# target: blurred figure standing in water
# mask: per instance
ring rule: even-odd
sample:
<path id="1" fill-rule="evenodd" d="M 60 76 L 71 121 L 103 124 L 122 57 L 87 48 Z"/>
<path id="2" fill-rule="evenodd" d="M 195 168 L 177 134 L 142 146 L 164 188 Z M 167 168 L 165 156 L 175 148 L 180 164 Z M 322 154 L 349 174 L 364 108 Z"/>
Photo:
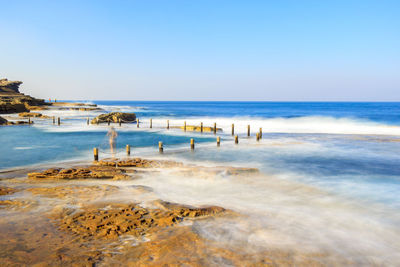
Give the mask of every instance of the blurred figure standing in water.
<path id="1" fill-rule="evenodd" d="M 114 128 L 115 127 L 111 127 L 107 134 L 107 135 L 109 138 L 110 149 L 112 154 L 112 157 L 115 157 L 115 155 L 116 139 L 118 135 Z"/>

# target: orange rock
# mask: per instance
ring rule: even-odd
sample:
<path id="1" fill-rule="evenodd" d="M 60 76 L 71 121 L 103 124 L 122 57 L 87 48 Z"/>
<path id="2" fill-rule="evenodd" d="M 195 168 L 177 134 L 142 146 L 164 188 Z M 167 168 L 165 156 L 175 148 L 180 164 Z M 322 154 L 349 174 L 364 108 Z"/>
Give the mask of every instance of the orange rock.
<path id="1" fill-rule="evenodd" d="M 124 170 L 110 167 L 102 166 L 90 166 L 92 167 L 74 168 L 63 169 L 59 168 L 53 168 L 46 170 L 42 172 L 38 172 L 28 173 L 28 178 L 31 179 L 128 179 L 129 177 Z"/>
<path id="2" fill-rule="evenodd" d="M 72 213 L 67 210 L 62 211 L 65 213 L 59 215 L 61 225 L 59 229 L 70 231 L 84 239 L 91 238 L 99 238 L 114 239 L 121 235 L 126 234 L 132 235 L 138 237 L 151 233 L 159 229 L 176 225 L 186 219 L 191 218 L 191 219 L 225 213 L 226 210 L 220 207 L 209 207 L 199 208 L 159 201 L 161 208 L 153 209 L 144 208 L 136 204 L 116 204 L 109 206 L 86 207 L 82 212 Z"/>
<path id="3" fill-rule="evenodd" d="M 102 166 L 132 167 L 143 168 L 149 168 L 154 167 L 152 168 L 169 167 L 176 167 L 183 166 L 183 164 L 178 162 L 170 161 L 153 160 L 149 160 L 138 158 L 135 158 L 131 159 L 126 159 L 122 160 L 118 159 L 107 159 L 98 161 L 96 164 Z"/>
<path id="4" fill-rule="evenodd" d="M 5 195 L 12 194 L 18 191 L 19 190 L 13 189 L 15 188 L 4 187 L 0 187 L 0 195 Z"/>

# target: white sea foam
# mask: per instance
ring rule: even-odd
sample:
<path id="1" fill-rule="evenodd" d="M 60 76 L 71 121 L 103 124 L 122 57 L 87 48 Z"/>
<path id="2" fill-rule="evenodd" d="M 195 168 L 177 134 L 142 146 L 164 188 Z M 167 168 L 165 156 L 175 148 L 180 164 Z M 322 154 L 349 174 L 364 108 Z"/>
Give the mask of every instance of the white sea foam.
<path id="1" fill-rule="evenodd" d="M 199 125 L 202 121 L 204 126 L 213 127 L 214 122 L 217 123 L 217 127 L 221 127 L 226 133 L 230 133 L 232 123 L 235 123 L 235 132 L 239 134 L 247 133 L 247 125 L 251 125 L 251 132 L 257 132 L 261 126 L 264 132 L 271 133 L 313 133 L 336 134 L 365 134 L 388 135 L 400 135 L 400 127 L 371 121 L 352 118 L 339 118 L 319 116 L 311 116 L 307 117 L 281 118 L 234 117 L 230 118 L 222 117 L 202 117 L 183 119 L 178 118 L 159 118 L 153 119 L 153 125 L 157 127 L 165 127 L 167 119 L 170 119 L 170 126 L 182 126 L 185 120 L 188 125 Z"/>
<path id="2" fill-rule="evenodd" d="M 251 126 L 252 134 L 262 128 L 264 133 L 290 133 L 313 134 L 352 134 L 375 135 L 400 135 L 400 126 L 391 125 L 368 120 L 348 117 L 339 118 L 324 116 L 312 116 L 288 118 L 279 117 L 271 118 L 252 117 L 244 116 L 223 117 L 219 116 L 213 117 L 191 117 L 185 118 L 170 116 L 164 116 L 160 117 L 153 117 L 153 130 L 166 130 L 167 119 L 170 121 L 170 126 L 183 126 L 185 120 L 188 125 L 198 125 L 202 122 L 205 127 L 212 127 L 216 122 L 218 128 L 222 128 L 224 133 L 231 134 L 231 124 L 235 123 L 235 133 L 242 135 L 247 133 L 247 125 Z M 52 109 L 41 112 L 45 115 L 61 117 L 63 126 L 73 124 L 81 127 L 61 127 L 61 129 L 47 129 L 51 131 L 92 131 L 94 127 L 100 127 L 102 126 L 85 127 L 85 121 L 87 117 L 92 119 L 102 113 L 114 111 L 129 112 L 137 112 L 144 113 L 155 111 L 141 107 L 134 107 L 126 105 L 98 105 L 98 107 L 104 109 L 99 111 L 88 111 L 60 110 Z M 120 130 L 149 130 L 149 117 L 139 118 L 141 127 L 137 129 L 135 124 L 124 124 Z M 180 134 L 180 131 L 170 129 L 170 134 Z M 83 122 L 72 121 L 67 119 L 78 119 Z"/>
<path id="3" fill-rule="evenodd" d="M 252 135 L 261 128 L 264 133 L 288 133 L 311 134 L 347 134 L 370 135 L 381 135 L 400 136 L 400 127 L 371 121 L 346 118 L 318 117 L 280 118 L 273 118 L 269 119 L 242 117 L 226 118 L 212 118 L 206 117 L 185 119 L 175 118 L 168 118 L 153 118 L 153 128 L 149 130 L 149 118 L 140 119 L 140 128 L 136 128 L 136 124 L 124 124 L 118 129 L 122 131 L 162 131 L 167 134 L 183 134 L 181 129 L 172 129 L 176 126 L 183 126 L 185 120 L 188 125 L 194 125 L 199 126 L 202 121 L 205 127 L 213 127 L 215 121 L 218 128 L 222 128 L 223 132 L 218 134 L 224 134 L 229 135 L 231 132 L 231 126 L 233 122 L 235 126 L 235 134 L 243 135 L 247 135 L 247 126 L 250 125 Z M 87 114 L 83 116 L 77 112 L 70 111 L 68 114 L 63 113 L 65 117 L 73 119 L 80 119 L 83 121 L 73 121 L 66 119 L 62 120 L 63 127 L 58 128 L 50 127 L 44 130 L 53 131 L 95 131 L 100 129 L 104 130 L 108 128 L 106 124 L 86 126 L 86 120 Z M 166 130 L 167 121 L 169 119 L 170 129 Z M 92 114 L 91 118 L 95 117 L 96 114 Z M 112 124 L 112 126 L 117 126 L 117 124 Z"/>

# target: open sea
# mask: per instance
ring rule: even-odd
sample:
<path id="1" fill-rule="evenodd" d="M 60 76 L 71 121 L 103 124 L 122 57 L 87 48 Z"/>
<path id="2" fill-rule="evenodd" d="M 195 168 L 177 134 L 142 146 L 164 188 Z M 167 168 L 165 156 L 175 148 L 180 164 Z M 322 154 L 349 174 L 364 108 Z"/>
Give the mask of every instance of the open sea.
<path id="1" fill-rule="evenodd" d="M 219 234 L 213 224 L 200 230 L 211 238 L 218 238 L 270 247 L 281 247 L 300 246 L 315 251 L 333 251 L 356 260 L 361 264 L 400 265 L 400 103 L 272 102 L 158 102 L 136 101 L 87 101 L 105 110 L 91 112 L 50 110 L 42 111 L 44 115 L 61 117 L 61 126 L 53 125 L 51 119 L 33 119 L 35 123 L 31 126 L 14 126 L 0 127 L 0 171 L 31 165 L 53 164 L 62 161 L 91 161 L 94 146 L 100 149 L 100 158 L 110 157 L 106 135 L 109 125 L 86 125 L 86 117 L 92 118 L 107 111 L 135 112 L 140 121 L 140 128 L 135 124 L 113 125 L 118 132 L 117 145 L 118 154 L 123 157 L 126 144 L 130 144 L 133 156 L 171 159 L 201 166 L 239 166 L 260 168 L 261 174 L 259 178 L 238 180 L 219 177 L 204 179 L 193 177 L 182 178 L 169 175 L 137 181 L 153 188 L 166 200 L 192 204 L 211 204 L 223 206 L 247 214 L 253 219 L 250 227 L 228 222 L 224 234 Z M 212 133 L 184 132 L 177 128 L 166 129 L 168 119 L 171 126 L 196 125 L 213 126 L 214 122 L 224 131 L 217 133 L 221 138 L 221 147 L 216 147 L 216 136 Z M 239 134 L 239 145 L 235 145 L 231 130 L 232 122 L 235 126 L 235 134 Z M 158 141 L 164 142 L 164 155 L 158 155 Z M 258 143 L 254 137 L 261 127 L 264 135 Z M 190 152 L 190 138 L 195 138 L 196 151 Z M 247 138 L 247 124 L 251 127 L 251 136 Z M 153 121 L 153 129 L 148 128 L 150 117 Z"/>

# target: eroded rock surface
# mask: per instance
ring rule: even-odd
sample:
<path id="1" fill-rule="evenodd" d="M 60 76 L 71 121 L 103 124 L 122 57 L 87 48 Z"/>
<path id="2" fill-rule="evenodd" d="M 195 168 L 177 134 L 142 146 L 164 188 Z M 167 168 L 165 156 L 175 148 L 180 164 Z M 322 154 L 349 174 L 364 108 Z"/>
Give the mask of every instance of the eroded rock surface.
<path id="1" fill-rule="evenodd" d="M 107 114 L 102 114 L 98 116 L 91 121 L 91 124 L 104 123 L 108 123 L 109 121 L 113 123 L 119 123 L 120 119 L 121 121 L 121 123 L 131 123 L 136 121 L 136 117 L 135 113 L 128 113 L 116 112 L 112 112 Z"/>
<path id="2" fill-rule="evenodd" d="M 82 211 L 74 213 L 70 210 L 66 209 L 59 215 L 61 225 L 59 229 L 70 231 L 84 239 L 91 238 L 99 238 L 114 239 L 124 234 L 132 235 L 136 237 L 140 237 L 144 235 L 166 227 L 171 227 L 181 222 L 185 219 L 192 218 L 197 218 L 225 213 L 225 209 L 215 206 L 198 208 L 164 202 L 161 201 L 159 204 L 162 208 L 150 209 L 142 207 L 137 204 L 117 204 L 91 207 L 87 207 Z"/>
<path id="3" fill-rule="evenodd" d="M 42 172 L 36 172 L 28 173 L 28 178 L 38 180 L 65 179 L 69 180 L 74 179 L 116 179 L 114 180 L 128 179 L 129 177 L 124 170 L 111 167 L 103 166 L 90 166 L 92 167 L 72 168 L 63 169 L 61 168 L 53 168 L 46 170 Z"/>

